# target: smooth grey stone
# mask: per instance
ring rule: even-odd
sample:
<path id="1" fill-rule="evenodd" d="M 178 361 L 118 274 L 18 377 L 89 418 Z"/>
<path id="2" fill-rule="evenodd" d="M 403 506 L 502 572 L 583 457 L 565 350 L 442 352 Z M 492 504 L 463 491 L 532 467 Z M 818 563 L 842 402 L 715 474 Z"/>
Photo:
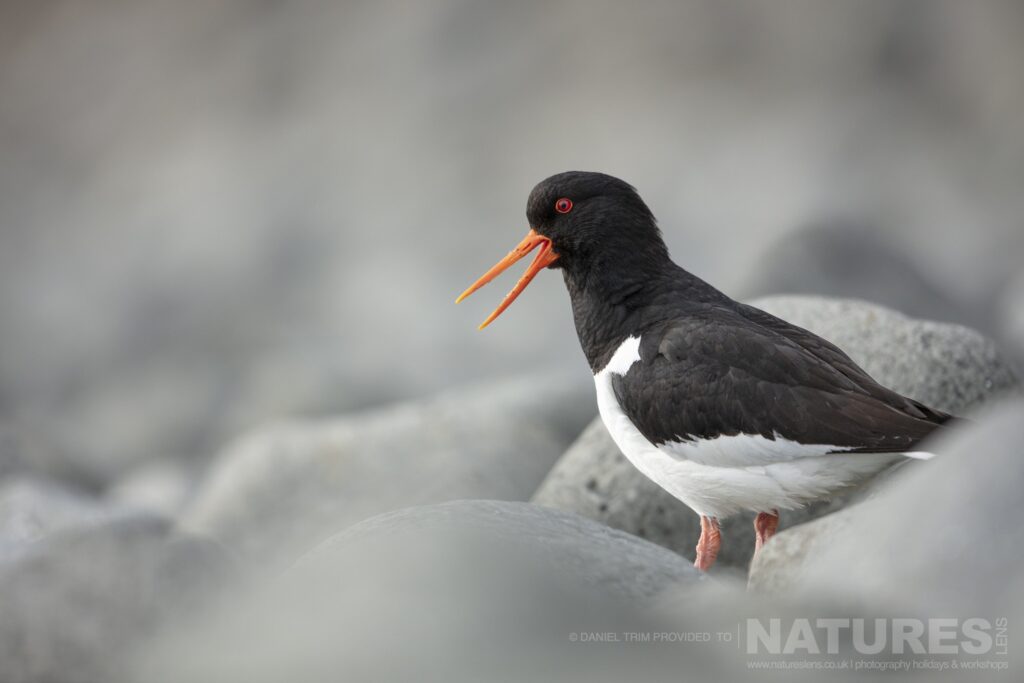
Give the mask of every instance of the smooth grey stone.
<path id="1" fill-rule="evenodd" d="M 585 587 L 608 599 L 649 600 L 667 588 L 702 580 L 703 575 L 675 553 L 632 535 L 577 515 L 530 503 L 482 500 L 464 500 L 392 511 L 363 521 L 323 542 L 298 561 L 293 572 L 360 553 L 367 543 L 401 547 L 406 553 L 410 544 L 421 550 L 454 542 L 490 558 L 487 563 L 494 564 L 494 554 L 499 555 L 506 567 L 520 563 L 552 573 L 573 587 Z"/>
<path id="2" fill-rule="evenodd" d="M 427 400 L 411 402 L 332 420 L 298 422 L 261 431 L 242 439 L 219 456 L 196 496 L 182 515 L 182 526 L 216 537 L 245 556 L 287 561 L 329 535 L 369 516 L 405 506 L 474 497 L 527 500 L 563 450 L 595 412 L 593 392 L 583 378 L 530 374 L 521 378 L 449 392 Z"/>
<path id="3" fill-rule="evenodd" d="M 680 669 L 700 673 L 734 655 L 734 648 L 624 643 L 623 633 L 694 630 L 709 623 L 707 611 L 684 607 L 674 608 L 671 617 L 657 615 L 663 594 L 682 601 L 716 587 L 678 555 L 638 538 L 574 515 L 526 503 L 468 500 L 393 511 L 366 520 L 320 544 L 279 577 L 259 583 L 208 612 L 186 629 L 170 630 L 139 655 L 135 668 L 155 683 L 187 680 L 193 683 L 270 683 L 286 672 L 298 680 L 430 680 L 637 680 L 629 675 L 658 670 L 657 680 L 676 680 Z M 579 641 L 579 634 L 615 634 L 619 642 Z M 741 594 L 733 589 L 723 600 L 740 601 Z M 648 662 L 651 652 L 659 652 L 661 662 Z"/>
<path id="4" fill-rule="evenodd" d="M 0 670 L 6 683 L 42 683 L 52 681 L 67 683 L 120 680 L 128 653 L 144 636 L 153 634 L 164 621 L 194 612 L 202 600 L 208 599 L 233 571 L 232 562 L 219 547 L 207 540 L 169 535 L 166 522 L 152 517 L 133 517 L 56 533 L 32 545 L 27 551 L 0 564 Z"/>

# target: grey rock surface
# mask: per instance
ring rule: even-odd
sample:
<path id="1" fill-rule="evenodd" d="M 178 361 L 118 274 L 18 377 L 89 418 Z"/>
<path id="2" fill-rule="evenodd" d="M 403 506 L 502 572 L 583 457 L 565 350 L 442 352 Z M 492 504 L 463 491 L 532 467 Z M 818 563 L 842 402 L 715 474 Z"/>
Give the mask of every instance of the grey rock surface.
<path id="1" fill-rule="evenodd" d="M 13 475 L 24 474 L 29 471 L 36 457 L 37 446 L 31 442 L 22 430 L 16 428 L 13 424 L 5 423 L 0 423 L 0 480 Z"/>
<path id="2" fill-rule="evenodd" d="M 126 516 L 128 512 L 124 509 L 82 492 L 52 481 L 23 477 L 0 480 L 0 559 L 6 558 L 30 544 L 55 532 L 96 524 L 105 520 Z"/>
<path id="3" fill-rule="evenodd" d="M 5 683 L 88 683 L 118 679 L 131 648 L 166 619 L 190 613 L 231 571 L 231 564 L 220 548 L 205 540 L 168 536 L 166 524 L 154 518 L 138 517 L 57 533 L 32 545 L 28 551 L 0 563 L 0 672 Z"/>
<path id="4" fill-rule="evenodd" d="M 291 424 L 250 435 L 222 453 L 182 518 L 182 526 L 212 535 L 247 556 L 274 557 L 286 560 L 336 531 L 372 515 L 405 506 L 471 497 L 527 500 L 564 449 L 595 412 L 592 390 L 584 378 L 568 379 L 563 376 L 535 375 L 452 392 L 436 397 L 330 421 Z"/>
<path id="5" fill-rule="evenodd" d="M 884 307 L 860 301 L 796 296 L 758 299 L 751 303 L 835 342 L 882 384 L 933 406 L 960 414 L 973 411 L 993 396 L 1014 390 L 1018 382 L 989 339 L 965 327 L 912 319 Z M 534 502 L 575 512 L 653 541 L 693 559 L 700 521 L 694 512 L 642 475 L 623 457 L 597 418 L 558 462 L 533 497 Z M 723 546 L 716 567 L 723 571 L 730 567 L 746 567 L 753 554 L 752 515 L 741 515 L 722 521 Z M 781 529 L 836 511 L 867 492 L 859 489 L 794 511 L 782 511 Z"/>
<path id="6" fill-rule="evenodd" d="M 788 528 L 777 534 L 753 560 L 750 566 L 748 586 L 753 591 L 761 594 L 780 595 L 800 590 L 799 584 L 804 578 L 805 565 L 831 545 L 845 543 L 849 540 L 849 533 L 859 512 L 859 505 L 851 505 L 836 512 Z"/>
<path id="7" fill-rule="evenodd" d="M 187 680 L 191 683 L 270 683 L 284 671 L 300 680 L 334 680 L 342 671 L 351 680 L 495 681 L 500 680 L 633 680 L 644 671 L 658 671 L 657 680 L 678 680 L 680 669 L 695 679 L 706 678 L 708 668 L 734 652 L 701 644 L 693 647 L 580 642 L 580 634 L 621 634 L 625 631 L 668 631 L 672 622 L 650 615 L 665 591 L 692 597 L 714 586 L 676 554 L 637 538 L 574 515 L 524 503 L 489 501 L 458 501 L 391 512 L 364 521 L 319 545 L 281 576 L 231 600 L 225 608 L 206 615 L 193 630 L 178 630 L 154 642 L 136 664 L 155 683 Z M 706 613 L 683 608 L 674 617 L 694 629 Z M 651 651 L 667 655 L 662 663 L 649 661 Z"/>
<path id="8" fill-rule="evenodd" d="M 502 556 L 502 564 L 526 563 L 571 585 L 610 600 L 649 601 L 666 589 L 702 580 L 703 575 L 676 554 L 652 543 L 578 515 L 524 502 L 463 500 L 422 507 L 408 508 L 387 513 L 365 520 L 323 542 L 298 561 L 293 571 L 322 563 L 334 564 L 337 558 L 350 556 L 365 547 L 366 542 L 394 544 L 409 552 L 407 546 L 442 546 L 456 538 L 462 545 L 489 557 L 488 566 L 495 563 L 494 553 Z"/>
<path id="9" fill-rule="evenodd" d="M 1024 502 L 1019 492 L 1024 473 L 1021 445 L 1024 441 L 1024 401 L 1015 398 L 981 413 L 976 423 L 934 442 L 938 456 L 922 466 L 894 475 L 892 483 L 872 499 L 847 509 L 839 520 L 821 519 L 782 533 L 755 562 L 751 572 L 751 588 L 766 591 L 843 595 L 850 601 L 946 617 L 1010 617 L 1024 613 L 1024 582 L 1021 578 L 1019 550 L 1024 544 L 1024 528 L 1020 523 Z"/>
<path id="10" fill-rule="evenodd" d="M 1012 356 L 1018 369 L 1024 368 L 1024 270 L 1020 270 L 1007 284 L 1000 296 L 998 304 L 999 322 L 999 338 Z"/>
<path id="11" fill-rule="evenodd" d="M 197 476 L 193 469 L 180 459 L 164 458 L 145 463 L 133 469 L 115 482 L 105 493 L 105 498 L 113 504 L 142 512 L 147 512 L 171 519 L 176 519 L 193 494 L 197 483 Z"/>
<path id="12" fill-rule="evenodd" d="M 629 535 L 595 529 L 592 522 L 522 504 L 463 501 L 393 512 L 363 522 L 312 550 L 279 578 L 247 588 L 189 621 L 189 627 L 165 631 L 136 653 L 127 679 L 159 683 L 276 683 L 284 673 L 299 680 L 330 681 L 340 673 L 353 680 L 492 681 L 643 681 L 690 680 L 821 681 L 821 672 L 802 666 L 792 670 L 750 669 L 749 662 L 806 660 L 801 651 L 789 656 L 745 655 L 749 634 L 742 626 L 752 617 L 763 626 L 780 620 L 784 635 L 796 620 L 843 616 L 853 617 L 908 616 L 899 602 L 886 602 L 891 592 L 857 595 L 863 601 L 852 607 L 845 586 L 850 571 L 837 571 L 828 594 L 780 597 L 749 593 L 709 578 L 690 580 L 694 572 L 677 556 Z M 682 576 L 682 581 L 657 579 L 649 587 L 662 586 L 653 596 L 646 584 L 621 592 L 623 572 L 645 572 L 652 566 L 665 568 L 663 576 Z M 889 650 L 864 657 L 852 648 L 848 630 L 839 637 L 840 656 L 806 659 L 907 660 Z M 711 634 L 707 642 L 629 642 L 626 634 Z M 960 672 L 942 678 L 929 670 L 912 672 L 900 680 L 964 680 Z M 864 675 L 838 668 L 828 680 L 865 680 Z M 942 601 L 916 613 L 947 618 Z M 573 557 L 599 568 L 580 575 Z M 607 589 L 601 576 L 606 565 L 614 578 Z M 1014 563 L 1001 564 L 1007 577 L 1018 572 Z M 722 632 L 736 636 L 725 645 L 714 638 Z M 888 552 L 891 564 L 900 563 L 899 552 Z M 940 572 L 956 571 L 968 582 L 969 573 L 943 567 Z M 977 609 L 983 606 L 972 597 L 965 601 Z M 636 565 L 622 557 L 637 552 Z M 1006 604 L 1001 614 L 1020 614 Z M 934 659 L 926 654 L 910 660 Z"/>
<path id="13" fill-rule="evenodd" d="M 96 475 L 87 464 L 80 461 L 73 452 L 58 446 L 47 432 L 47 427 L 30 427 L 27 423 L 14 420 L 0 420 L 0 482 L 9 477 L 25 477 L 58 481 L 76 488 L 97 491 L 103 486 L 105 479 Z"/>

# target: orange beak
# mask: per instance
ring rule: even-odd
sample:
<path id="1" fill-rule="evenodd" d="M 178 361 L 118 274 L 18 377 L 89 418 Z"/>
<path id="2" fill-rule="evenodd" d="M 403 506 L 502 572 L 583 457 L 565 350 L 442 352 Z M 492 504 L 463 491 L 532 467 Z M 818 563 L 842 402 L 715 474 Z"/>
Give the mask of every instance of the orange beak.
<path id="1" fill-rule="evenodd" d="M 553 251 L 550 238 L 537 234 L 532 228 L 523 240 L 510 252 L 475 282 L 456 299 L 457 304 L 474 292 L 492 280 L 505 270 L 525 256 L 539 245 L 540 249 L 533 261 L 520 279 L 499 305 L 478 328 L 482 330 L 501 314 L 519 295 L 539 272 L 557 260 L 560 256 Z"/>

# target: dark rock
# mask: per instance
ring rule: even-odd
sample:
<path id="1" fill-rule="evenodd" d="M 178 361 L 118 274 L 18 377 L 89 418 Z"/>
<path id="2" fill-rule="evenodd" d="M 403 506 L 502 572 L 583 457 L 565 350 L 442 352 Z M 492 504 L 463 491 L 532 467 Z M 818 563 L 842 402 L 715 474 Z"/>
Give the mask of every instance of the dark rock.
<path id="1" fill-rule="evenodd" d="M 530 376 L 501 383 L 453 392 L 425 401 L 409 403 L 331 421 L 297 423 L 263 431 L 243 439 L 220 456 L 198 494 L 182 517 L 183 526 L 214 536 L 247 556 L 274 557 L 285 561 L 336 531 L 374 514 L 410 505 L 481 496 L 514 500 L 528 499 L 565 447 L 596 410 L 589 382 L 548 376 Z"/>

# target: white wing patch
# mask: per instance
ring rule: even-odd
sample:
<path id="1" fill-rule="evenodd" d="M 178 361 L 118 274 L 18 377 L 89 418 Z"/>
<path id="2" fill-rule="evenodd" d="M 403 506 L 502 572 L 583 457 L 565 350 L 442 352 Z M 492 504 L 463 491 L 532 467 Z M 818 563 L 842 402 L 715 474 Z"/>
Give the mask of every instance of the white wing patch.
<path id="1" fill-rule="evenodd" d="M 818 457 L 829 454 L 851 450 L 847 447 L 840 447 L 823 444 L 804 444 L 784 438 L 777 433 L 770 439 L 759 434 L 724 435 L 711 439 L 701 439 L 694 437 L 690 440 L 662 443 L 656 447 L 674 457 L 689 460 L 696 463 L 721 467 L 742 467 L 785 462 L 807 457 Z"/>
<path id="2" fill-rule="evenodd" d="M 625 375 L 633 364 L 640 360 L 639 348 L 640 342 L 640 337 L 630 336 L 622 342 L 605 367 L 594 375 L 608 374 Z"/>

